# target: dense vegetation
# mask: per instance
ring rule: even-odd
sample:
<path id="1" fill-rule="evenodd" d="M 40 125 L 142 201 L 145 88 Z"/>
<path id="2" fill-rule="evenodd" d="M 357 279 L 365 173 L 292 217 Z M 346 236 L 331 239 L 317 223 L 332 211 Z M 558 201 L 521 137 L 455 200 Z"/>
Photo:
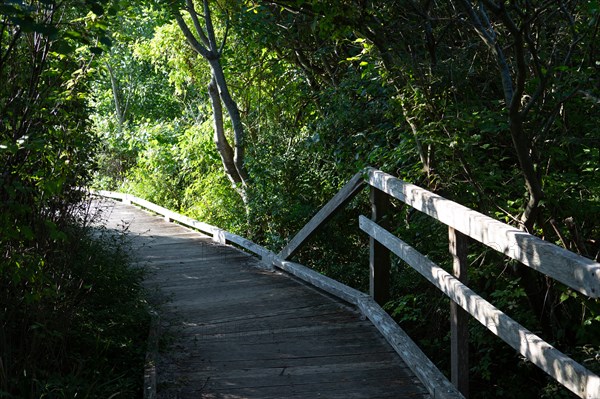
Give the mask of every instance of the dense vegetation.
<path id="1" fill-rule="evenodd" d="M 528 0 L 438 1 L 292 0 L 198 1 L 133 1 L 112 12 L 107 2 L 86 2 L 63 8 L 82 12 L 54 29 L 28 25 L 19 2 L 4 2 L 0 72 L 9 84 L 2 86 L 2 158 L 6 172 L 2 175 L 3 231 L 10 259 L 17 274 L 41 270 L 47 254 L 27 250 L 26 243 L 47 236 L 47 249 L 60 244 L 65 221 L 78 199 L 73 188 L 86 184 L 93 158 L 99 164 L 93 180 L 95 187 L 126 191 L 245 236 L 277 251 L 355 172 L 369 164 L 592 259 L 600 260 L 600 73 L 599 52 L 600 6 L 597 0 L 532 1 Z M 592 369 L 600 372 L 600 304 L 474 244 L 470 251 L 470 285 L 504 311 Z M 571 397 L 476 323 L 471 326 L 473 397 Z M 394 263 L 394 295 L 387 308 L 444 370 L 448 363 L 448 302 L 399 261 Z M 369 213 L 366 197 L 359 197 L 297 256 L 303 263 L 363 290 L 367 287 L 368 240 L 356 227 L 357 215 Z M 442 265 L 449 266 L 445 229 L 395 203 L 394 232 Z M 43 70 L 29 55 L 35 36 L 52 44 L 57 51 L 47 51 Z M 100 145 L 93 155 L 86 122 Z M 15 254 L 26 257 L 28 268 L 17 267 Z M 31 1 L 43 10 L 54 1 Z M 35 80 L 23 70 L 43 71 Z"/>
<path id="2" fill-rule="evenodd" d="M 98 141 L 90 130 L 88 101 L 89 83 L 95 66 L 94 55 L 100 53 L 99 45 L 108 43 L 105 23 L 96 15 L 101 9 L 98 4 L 75 0 L 62 2 L 46 1 L 5 1 L 0 4 L 0 206 L 0 398 L 84 398 L 133 397 L 140 394 L 148 316 L 141 284 L 141 272 L 129 268 L 124 243 L 117 237 L 93 228 L 82 188 L 89 184 L 95 166 L 94 151 Z"/>

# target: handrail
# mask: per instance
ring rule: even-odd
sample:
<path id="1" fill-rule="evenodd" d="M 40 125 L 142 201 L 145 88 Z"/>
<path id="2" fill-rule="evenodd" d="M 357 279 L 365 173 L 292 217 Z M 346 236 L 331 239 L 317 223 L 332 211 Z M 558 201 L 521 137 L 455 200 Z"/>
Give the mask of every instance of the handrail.
<path id="1" fill-rule="evenodd" d="M 367 172 L 368 184 L 455 229 L 477 241 L 563 283 L 575 290 L 592 298 L 598 298 L 600 294 L 600 264 L 584 257 L 501 222 L 414 185 L 402 181 L 388 174 L 368 167 Z"/>
<path id="2" fill-rule="evenodd" d="M 365 182 L 362 173 L 357 173 L 350 179 L 328 203 L 321 208 L 318 212 L 288 243 L 280 252 L 278 256 L 283 259 L 288 259 L 311 237 L 312 237 L 319 227 L 326 223 L 340 208 L 342 208 L 365 187 Z"/>
<path id="3" fill-rule="evenodd" d="M 452 383 L 468 398 L 468 327 L 465 316 L 470 315 L 564 386 L 583 399 L 600 398 L 600 378 L 523 327 L 466 286 L 466 237 L 471 238 L 565 284 L 578 292 L 593 298 L 600 297 L 600 264 L 416 186 L 369 167 L 353 176 L 349 181 L 288 243 L 278 255 L 244 238 L 207 224 L 186 217 L 131 195 L 101 191 L 96 194 L 137 204 L 165 217 L 212 235 L 214 240 L 222 243 L 231 242 L 259 256 L 268 268 L 277 267 L 357 306 L 375 325 L 422 382 L 434 398 L 458 398 L 463 397 L 445 378 L 434 365 L 378 304 L 384 302 L 389 288 L 389 251 L 393 252 L 452 299 L 451 316 L 452 336 Z M 370 297 L 301 265 L 288 261 L 315 232 L 367 185 L 371 186 L 372 221 L 363 216 L 359 217 L 359 227 L 371 237 L 370 266 L 371 286 Z M 386 196 L 393 197 L 449 226 L 450 250 L 454 258 L 454 277 L 378 224 L 387 208 Z"/>
<path id="4" fill-rule="evenodd" d="M 599 377 L 534 334 L 505 314 L 446 271 L 407 244 L 364 216 L 360 216 L 360 223 L 361 229 L 384 245 L 417 271 L 446 295 L 465 310 L 494 334 L 502 339 L 529 360 L 570 390 L 584 398 L 598 398 L 600 383 Z"/>
<path id="5" fill-rule="evenodd" d="M 529 331 L 467 287 L 461 280 L 466 280 L 466 236 L 471 238 L 563 283 L 589 297 L 596 298 L 600 295 L 600 264 L 486 216 L 480 213 L 375 169 L 369 167 L 366 171 L 367 183 L 376 191 L 382 192 L 397 199 L 445 224 L 449 227 L 450 250 L 454 258 L 454 277 L 375 222 L 363 216 L 359 218 L 360 228 L 384 247 L 386 251 L 391 251 L 420 273 L 470 315 L 554 379 L 581 398 L 591 399 L 600 397 L 600 377 L 593 373 Z M 452 381 L 468 397 L 468 340 L 467 320 L 463 316 L 464 312 L 453 305 L 451 309 L 452 343 Z M 383 267 L 376 264 L 371 264 L 371 276 L 377 267 Z M 377 251 L 371 243 L 371 252 Z"/>

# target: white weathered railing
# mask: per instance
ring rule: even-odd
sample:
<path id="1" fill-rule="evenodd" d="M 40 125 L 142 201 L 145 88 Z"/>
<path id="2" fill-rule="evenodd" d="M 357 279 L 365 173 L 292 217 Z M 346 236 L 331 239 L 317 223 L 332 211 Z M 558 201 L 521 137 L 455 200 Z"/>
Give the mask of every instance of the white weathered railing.
<path id="1" fill-rule="evenodd" d="M 359 223 L 362 230 L 383 246 L 386 250 L 372 246 L 371 252 L 391 251 L 421 274 L 451 299 L 451 365 L 452 381 L 464 395 L 468 397 L 468 315 L 472 316 L 488 329 L 561 384 L 581 398 L 600 398 L 600 377 L 593 373 L 526 329 L 466 286 L 467 262 L 467 239 L 473 239 L 537 271 L 555 279 L 575 290 L 592 298 L 600 297 L 600 264 L 496 220 L 414 185 L 402 181 L 381 171 L 370 168 L 366 170 L 365 179 L 377 195 L 384 193 L 399 200 L 447 225 L 449 232 L 450 252 L 454 260 L 453 275 L 449 274 L 411 247 L 371 220 L 361 215 Z M 371 264 L 372 269 L 389 269 L 389 265 Z"/>
<path id="2" fill-rule="evenodd" d="M 581 398 L 590 399 L 600 398 L 600 378 L 522 326 L 467 287 L 467 239 L 473 239 L 592 298 L 600 297 L 600 264 L 578 255 L 421 188 L 405 182 L 378 170 L 370 168 L 354 176 L 288 243 L 277 255 L 261 246 L 237 235 L 181 215 L 131 195 L 101 191 L 95 194 L 135 204 L 182 224 L 211 235 L 216 242 L 232 243 L 257 255 L 268 268 L 276 267 L 356 306 L 377 328 L 429 391 L 433 398 L 455 398 L 468 397 L 468 316 L 473 317 L 541 369 Z M 410 338 L 379 305 L 388 301 L 390 284 L 390 251 L 416 270 L 451 299 L 451 384 Z M 371 187 L 372 214 L 370 219 L 363 216 L 359 218 L 359 227 L 370 236 L 370 295 L 363 293 L 289 260 L 315 232 L 367 185 Z M 453 275 L 447 272 L 379 225 L 389 208 L 389 197 L 395 198 L 447 225 L 449 233 L 449 250 L 454 259 Z"/>

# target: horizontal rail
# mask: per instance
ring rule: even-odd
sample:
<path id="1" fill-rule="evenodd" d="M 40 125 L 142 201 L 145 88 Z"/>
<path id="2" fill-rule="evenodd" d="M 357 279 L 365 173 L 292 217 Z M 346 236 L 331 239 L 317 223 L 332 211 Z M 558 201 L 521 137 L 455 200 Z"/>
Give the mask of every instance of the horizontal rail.
<path id="1" fill-rule="evenodd" d="M 367 172 L 368 183 L 374 187 L 478 241 L 520 262 L 565 284 L 573 289 L 593 298 L 600 298 L 600 264 L 522 231 L 414 185 L 402 181 L 390 175 L 375 169 L 369 168 Z"/>
<path id="2" fill-rule="evenodd" d="M 493 333 L 502 339 L 520 353 L 567 388 L 582 398 L 590 399 L 597 398 L 600 393 L 600 378 L 596 375 L 543 340 L 525 328 L 463 284 L 456 278 L 407 244 L 364 216 L 360 216 L 359 221 L 360 228 L 370 236 L 382 244 L 417 271 Z"/>
<path id="3" fill-rule="evenodd" d="M 340 282 L 339 282 L 300 264 L 284 260 L 278 257 L 273 260 L 275 266 L 326 292 L 339 298 L 353 305 L 358 305 L 360 299 L 369 296 Z"/>
<path id="4" fill-rule="evenodd" d="M 464 399 L 464 397 L 457 389 L 439 370 L 435 365 L 422 351 L 418 346 L 388 313 L 382 309 L 380 305 L 376 303 L 373 298 L 366 296 L 359 298 L 358 307 L 362 314 L 366 316 L 371 321 L 418 378 L 423 384 L 433 399 Z"/>

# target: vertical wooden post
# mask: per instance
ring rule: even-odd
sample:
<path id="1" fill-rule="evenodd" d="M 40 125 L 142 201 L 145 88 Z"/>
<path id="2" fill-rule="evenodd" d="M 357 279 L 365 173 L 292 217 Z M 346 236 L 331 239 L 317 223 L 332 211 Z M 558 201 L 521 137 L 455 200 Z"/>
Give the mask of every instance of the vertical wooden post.
<path id="1" fill-rule="evenodd" d="M 389 300 L 390 290 L 390 268 L 391 263 L 390 256 L 390 251 L 384 246 L 371 237 L 370 240 L 370 295 L 378 304 L 383 305 Z M 387 229 L 386 222 L 384 219 L 389 207 L 389 196 L 382 191 L 372 186 L 370 196 L 372 208 L 372 220 Z"/>
<path id="2" fill-rule="evenodd" d="M 455 302 L 451 301 L 450 306 L 451 336 L 451 380 L 454 386 L 468 399 L 469 395 L 469 350 L 468 352 L 469 337 L 468 322 L 469 314 L 459 306 Z M 453 258 L 453 273 L 455 277 L 465 284 L 468 282 L 467 273 L 467 250 L 468 244 L 467 237 L 453 228 L 449 226 L 449 250 Z"/>

